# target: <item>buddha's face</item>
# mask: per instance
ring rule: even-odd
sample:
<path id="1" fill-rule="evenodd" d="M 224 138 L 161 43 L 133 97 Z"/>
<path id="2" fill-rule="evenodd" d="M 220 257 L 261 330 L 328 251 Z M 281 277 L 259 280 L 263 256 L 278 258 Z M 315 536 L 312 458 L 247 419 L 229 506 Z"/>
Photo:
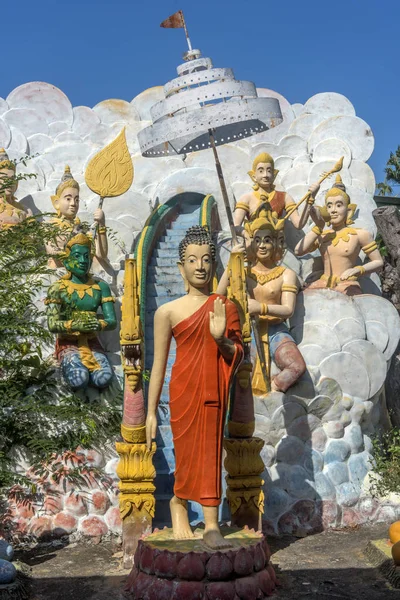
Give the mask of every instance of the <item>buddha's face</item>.
<path id="1" fill-rule="evenodd" d="M 179 264 L 180 271 L 184 279 L 192 286 L 196 288 L 202 288 L 211 282 L 213 271 L 213 264 L 211 248 L 208 244 L 199 245 L 195 244 L 189 244 L 185 251 L 185 258 L 183 264 Z"/>
<path id="2" fill-rule="evenodd" d="M 2 168 L 4 169 L 0 169 L 0 191 L 1 189 L 0 195 L 6 197 L 6 200 L 11 200 L 16 192 L 18 186 L 18 182 L 14 181 L 15 179 L 15 171 L 11 169 L 7 168 Z M 3 188 L 4 183 L 8 187 Z M 13 182 L 9 181 L 13 180 Z"/>
<path id="3" fill-rule="evenodd" d="M 74 244 L 71 249 L 68 257 L 64 261 L 65 268 L 74 275 L 78 277 L 82 277 L 86 275 L 89 271 L 91 263 L 90 249 L 86 245 Z"/>
<path id="4" fill-rule="evenodd" d="M 327 210 L 330 217 L 330 222 L 334 225 L 339 225 L 346 222 L 348 209 L 348 205 L 345 199 L 340 195 L 328 197 L 325 204 Z"/>
<path id="5" fill-rule="evenodd" d="M 263 188 L 269 187 L 273 183 L 274 177 L 274 168 L 271 163 L 267 163 L 259 162 L 254 172 L 253 178 L 256 184 Z"/>
<path id="6" fill-rule="evenodd" d="M 270 260 L 274 258 L 275 250 L 275 245 L 276 239 L 272 232 L 267 229 L 259 229 L 261 230 L 256 230 L 253 236 L 253 242 L 252 244 L 254 252 L 258 260 L 262 262 L 266 260 Z"/>
<path id="7" fill-rule="evenodd" d="M 62 192 L 59 199 L 54 202 L 55 209 L 60 213 L 60 215 L 69 220 L 73 220 L 76 216 L 78 212 L 79 208 L 79 190 L 75 188 L 71 187 L 66 187 Z"/>

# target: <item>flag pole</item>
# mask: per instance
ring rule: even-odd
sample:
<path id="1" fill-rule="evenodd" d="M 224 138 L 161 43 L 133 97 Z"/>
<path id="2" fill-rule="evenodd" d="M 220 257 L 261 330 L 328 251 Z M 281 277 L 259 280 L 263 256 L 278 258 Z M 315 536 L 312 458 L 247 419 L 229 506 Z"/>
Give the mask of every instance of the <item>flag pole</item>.
<path id="1" fill-rule="evenodd" d="M 180 12 L 179 10 L 181 16 L 184 30 L 186 38 L 188 45 L 189 51 L 192 51 L 192 47 L 187 28 L 186 23 L 183 12 L 181 9 Z"/>

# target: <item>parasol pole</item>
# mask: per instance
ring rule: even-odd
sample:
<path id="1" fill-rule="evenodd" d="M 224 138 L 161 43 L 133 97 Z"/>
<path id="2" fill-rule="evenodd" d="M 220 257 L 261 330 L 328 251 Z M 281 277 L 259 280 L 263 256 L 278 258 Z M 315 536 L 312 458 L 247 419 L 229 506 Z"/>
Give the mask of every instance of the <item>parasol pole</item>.
<path id="1" fill-rule="evenodd" d="M 233 243 L 237 244 L 237 236 L 233 220 L 232 210 L 230 205 L 225 181 L 214 138 L 213 129 L 208 130 L 211 146 L 213 151 L 218 178 L 227 216 Z M 259 333 L 257 320 L 255 316 L 250 316 L 251 323 L 256 347 L 259 358 L 262 373 L 267 392 L 270 392 L 270 385 L 266 363 L 266 359 L 263 342 Z M 244 280 L 244 284 L 246 287 L 246 283 Z M 245 292 L 247 295 L 247 288 Z"/>
<path id="2" fill-rule="evenodd" d="M 230 205 L 226 186 L 224 177 L 215 142 L 214 135 L 212 129 L 208 130 L 211 146 L 213 151 L 215 163 L 221 191 L 224 203 L 227 216 L 232 238 L 233 243 L 236 244 L 237 242 L 237 236 L 234 224 L 233 219 L 232 211 Z"/>

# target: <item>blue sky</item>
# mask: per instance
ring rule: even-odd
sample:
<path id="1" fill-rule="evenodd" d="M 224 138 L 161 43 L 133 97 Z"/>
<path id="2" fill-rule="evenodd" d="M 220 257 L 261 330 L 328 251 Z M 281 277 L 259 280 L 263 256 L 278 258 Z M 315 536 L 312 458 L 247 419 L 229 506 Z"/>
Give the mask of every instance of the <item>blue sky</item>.
<path id="1" fill-rule="evenodd" d="M 398 75 L 400 0 L 335 0 L 275 1 L 204 0 L 197 2 L 182 0 L 87 0 L 64 2 L 57 0 L 19 0 L 16 4 L 8 3 L 1 9 L 7 23 L 2 26 L 3 66 L 0 88 L 0 96 L 4 97 L 19 84 L 37 80 L 51 83 L 62 89 L 74 105 L 92 106 L 107 98 L 131 99 L 146 88 L 163 84 L 176 75 L 175 69 L 186 46 L 182 30 L 162 30 L 158 23 L 180 8 L 184 10 L 193 46 L 202 49 L 203 55 L 211 57 L 215 66 L 232 67 L 237 78 L 254 81 L 257 86 L 271 88 L 284 95 L 291 103 L 304 102 L 316 92 L 335 91 L 344 94 L 354 104 L 357 114 L 372 127 L 376 142 L 374 153 L 369 161 L 378 181 L 383 179 L 383 169 L 390 152 L 395 150 L 400 143 L 400 79 Z"/>

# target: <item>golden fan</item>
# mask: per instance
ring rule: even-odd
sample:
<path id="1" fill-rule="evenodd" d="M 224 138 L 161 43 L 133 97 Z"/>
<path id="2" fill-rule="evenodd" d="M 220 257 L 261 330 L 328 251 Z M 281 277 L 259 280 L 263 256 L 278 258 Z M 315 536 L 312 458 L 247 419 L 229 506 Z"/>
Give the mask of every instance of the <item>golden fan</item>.
<path id="1" fill-rule="evenodd" d="M 109 197 L 116 197 L 121 195 L 128 191 L 133 181 L 134 171 L 132 161 L 126 141 L 125 128 L 123 128 L 117 138 L 95 155 L 90 161 L 86 169 L 85 176 L 85 180 L 88 186 L 92 191 L 100 196 L 99 208 L 102 208 L 104 198 Z M 96 236 L 97 228 L 94 235 Z"/>

